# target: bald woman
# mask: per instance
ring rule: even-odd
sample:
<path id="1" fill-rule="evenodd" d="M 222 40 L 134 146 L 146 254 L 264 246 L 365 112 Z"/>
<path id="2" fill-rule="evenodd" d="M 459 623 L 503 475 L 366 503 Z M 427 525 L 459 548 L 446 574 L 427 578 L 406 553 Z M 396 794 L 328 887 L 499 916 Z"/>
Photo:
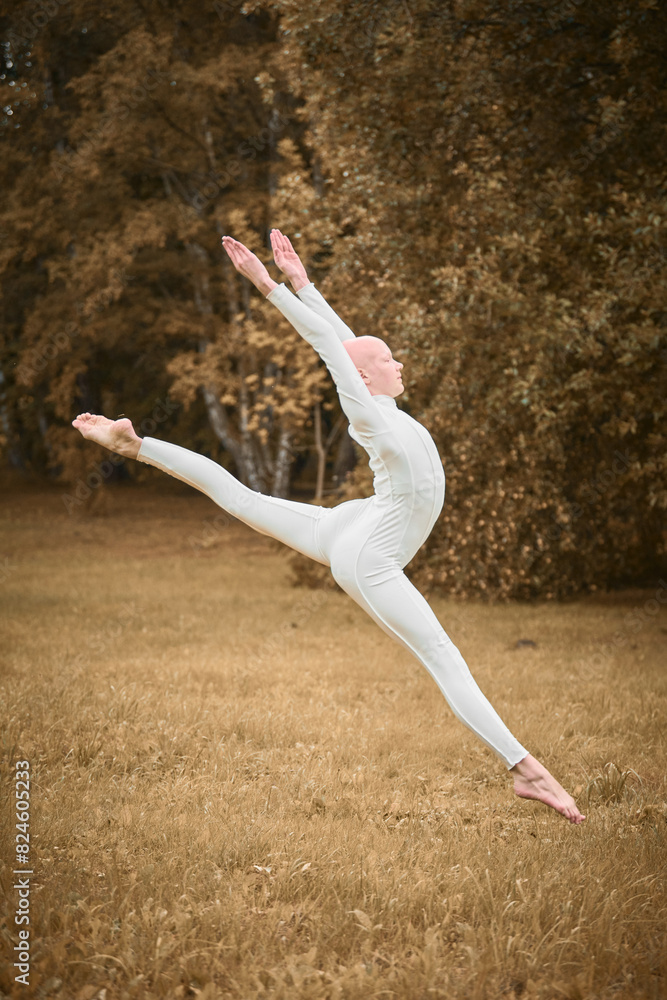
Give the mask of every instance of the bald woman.
<path id="1" fill-rule="evenodd" d="M 273 229 L 271 239 L 275 262 L 291 283 L 297 295 L 272 280 L 262 262 L 241 243 L 226 235 L 222 243 L 236 269 L 248 278 L 316 350 L 334 379 L 343 411 L 350 422 L 349 434 L 367 452 L 374 477 L 374 496 L 347 501 L 331 509 L 263 495 L 247 488 L 215 462 L 174 444 L 147 437 L 138 438 L 128 418 L 115 421 L 85 412 L 72 421 L 84 436 L 113 451 L 157 467 L 208 495 L 215 503 L 256 530 L 278 540 L 327 567 L 340 587 L 370 615 L 380 628 L 415 656 L 432 676 L 457 718 L 495 753 L 513 775 L 516 795 L 541 801 L 577 825 L 584 820 L 573 799 L 554 778 L 512 735 L 476 684 L 462 656 L 441 625 L 427 602 L 402 571 L 429 536 L 444 503 L 445 479 L 441 460 L 429 431 L 396 405 L 396 398 L 403 392 L 402 367 L 382 340 L 372 336 L 356 337 L 315 288 L 287 237 Z"/>

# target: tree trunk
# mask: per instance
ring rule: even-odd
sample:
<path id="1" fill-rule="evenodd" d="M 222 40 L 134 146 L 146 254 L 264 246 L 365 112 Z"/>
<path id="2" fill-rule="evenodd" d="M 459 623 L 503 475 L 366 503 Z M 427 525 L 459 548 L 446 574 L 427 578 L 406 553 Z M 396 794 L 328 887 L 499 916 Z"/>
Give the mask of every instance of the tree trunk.
<path id="1" fill-rule="evenodd" d="M 252 471 L 247 469 L 242 448 L 232 431 L 227 413 L 215 388 L 209 385 L 202 385 L 201 389 L 210 425 L 216 437 L 223 446 L 233 457 L 240 479 L 254 489 Z M 195 262 L 196 272 L 194 283 L 194 295 L 195 303 L 200 313 L 205 316 L 213 316 L 207 273 L 209 261 L 205 249 L 196 243 L 187 244 L 187 251 Z M 172 173 L 162 172 L 163 184 L 168 197 L 172 195 L 172 180 L 176 183 L 182 198 L 188 202 L 187 195 L 184 188 Z M 201 337 L 198 346 L 199 353 L 205 353 L 210 343 L 208 337 Z M 235 300 L 230 302 L 230 314 L 234 322 L 234 306 L 238 304 Z M 235 295 L 234 285 L 228 281 L 228 289 Z"/>
<path id="2" fill-rule="evenodd" d="M 289 489 L 289 476 L 292 458 L 291 448 L 292 434 L 281 422 L 276 458 L 274 465 L 274 473 L 272 487 L 272 495 L 279 497 L 286 497 Z"/>
<path id="3" fill-rule="evenodd" d="M 319 400 L 314 406 L 314 433 L 318 464 L 317 469 L 316 487 L 314 499 L 320 501 L 323 495 L 327 456 L 332 444 L 340 432 L 344 424 L 344 417 L 340 415 L 324 441 L 322 433 L 321 406 Z"/>
<path id="4" fill-rule="evenodd" d="M 343 433 L 336 452 L 333 467 L 333 478 L 335 486 L 340 486 L 345 479 L 348 473 L 353 470 L 356 464 L 356 456 L 352 439 L 348 433 Z"/>
<path id="5" fill-rule="evenodd" d="M 240 441 L 235 439 L 231 433 L 226 412 L 215 389 L 211 386 L 202 386 L 202 392 L 211 426 L 218 439 L 234 458 L 241 480 L 255 490 L 260 490 L 262 484 L 256 468 L 247 437 L 247 407 L 243 391 L 244 382 L 241 378 L 242 393 L 240 411 L 241 434 Z M 213 313 L 208 276 L 209 259 L 205 249 L 199 244 L 194 242 L 187 245 L 187 251 L 195 261 L 196 271 L 194 281 L 194 293 L 196 306 L 202 315 L 212 317 Z M 210 342 L 208 337 L 200 339 L 199 352 L 204 354 Z M 230 302 L 230 320 L 234 322 L 236 302 L 234 297 Z M 235 297 L 234 281 L 228 283 Z"/>
<path id="6" fill-rule="evenodd" d="M 228 257 L 223 255 L 222 266 L 232 337 L 241 343 L 237 360 L 239 387 L 237 410 L 237 433 L 233 433 L 227 412 L 213 385 L 202 385 L 201 389 L 211 428 L 222 445 L 233 456 L 239 478 L 253 490 L 265 493 L 270 482 L 272 495 L 285 497 L 289 486 L 292 432 L 285 420 L 281 417 L 276 428 L 272 408 L 268 400 L 268 380 L 281 378 L 281 371 L 272 363 L 264 365 L 263 377 L 255 393 L 254 401 L 262 411 L 262 428 L 264 440 L 258 440 L 249 427 L 253 401 L 246 379 L 248 365 L 253 373 L 257 372 L 258 360 L 242 346 L 242 331 L 237 318 L 241 310 L 251 320 L 250 283 L 241 277 L 241 304 L 239 300 L 236 273 Z M 186 247 L 195 264 L 194 298 L 198 311 L 205 317 L 213 317 L 208 274 L 210 263 L 206 249 L 194 241 Z M 202 126 L 209 166 L 213 174 L 218 170 L 211 132 L 204 118 Z M 275 129 L 270 129 L 270 164 L 268 182 L 269 196 L 276 192 L 277 180 L 273 163 L 275 159 Z M 176 178 L 164 172 L 162 180 L 169 195 L 172 191 L 172 183 L 178 187 L 182 197 L 192 205 L 192 201 Z M 206 335 L 199 342 L 199 353 L 205 353 L 211 341 Z M 274 457 L 272 453 L 271 435 L 276 429 L 279 433 Z M 224 232 L 219 219 L 215 224 L 219 234 Z M 274 107 L 272 118 L 278 113 Z"/>
<path id="7" fill-rule="evenodd" d="M 19 447 L 17 446 L 15 436 L 12 429 L 7 400 L 6 386 L 6 382 L 3 371 L 0 369 L 0 429 L 7 443 L 7 452 L 9 463 L 13 468 L 24 468 L 24 461 Z"/>

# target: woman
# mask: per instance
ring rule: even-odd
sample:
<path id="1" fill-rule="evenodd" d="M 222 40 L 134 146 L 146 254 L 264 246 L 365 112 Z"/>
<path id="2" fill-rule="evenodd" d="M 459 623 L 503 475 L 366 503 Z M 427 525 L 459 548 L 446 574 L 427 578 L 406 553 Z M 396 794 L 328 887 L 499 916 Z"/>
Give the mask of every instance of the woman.
<path id="1" fill-rule="evenodd" d="M 114 421 L 85 412 L 72 421 L 83 435 L 115 452 L 155 466 L 203 491 L 225 510 L 262 533 L 271 536 L 330 568 L 336 582 L 389 634 L 413 654 L 432 675 L 456 716 L 498 755 L 513 775 L 515 794 L 543 802 L 577 825 L 585 819 L 568 793 L 538 761 L 514 738 L 478 687 L 460 653 L 441 626 L 428 603 L 402 571 L 428 537 L 443 505 L 445 479 L 440 458 L 428 430 L 395 405 L 403 389 L 400 364 L 383 341 L 371 336 L 356 337 L 315 288 L 287 237 L 272 229 L 271 240 L 275 262 L 291 282 L 298 298 L 283 284 L 277 284 L 253 252 L 227 235 L 222 244 L 237 270 L 246 277 L 271 301 L 320 355 L 334 379 L 342 407 L 349 420 L 351 436 L 367 451 L 374 474 L 374 496 L 327 508 L 266 496 L 248 489 L 217 464 L 182 447 L 148 437 L 139 439 L 128 419 Z"/>

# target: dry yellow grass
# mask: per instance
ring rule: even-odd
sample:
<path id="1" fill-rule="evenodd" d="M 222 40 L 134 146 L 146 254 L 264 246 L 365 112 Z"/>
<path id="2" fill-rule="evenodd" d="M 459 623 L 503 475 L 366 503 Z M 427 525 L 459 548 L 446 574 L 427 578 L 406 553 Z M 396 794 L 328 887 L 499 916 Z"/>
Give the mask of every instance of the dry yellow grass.
<path id="1" fill-rule="evenodd" d="M 9 995 L 75 998 L 341 998 L 660 998 L 666 996 L 665 620 L 664 607 L 649 591 L 566 604 L 492 606 L 433 599 L 434 608 L 510 729 L 574 791 L 589 819 L 576 828 L 545 807 L 515 798 L 504 766 L 455 720 L 427 672 L 393 643 L 344 594 L 290 588 L 287 550 L 225 518 L 206 498 L 156 476 L 156 486 L 110 489 L 98 516 L 66 513 L 60 489 L 7 492 L 2 496 L 1 546 L 3 758 L 2 861 L 4 954 L 0 990 Z M 13 777 L 16 759 L 31 763 L 31 985 L 13 984 L 15 928 Z M 521 638 L 533 639 L 538 647 L 516 648 Z"/>

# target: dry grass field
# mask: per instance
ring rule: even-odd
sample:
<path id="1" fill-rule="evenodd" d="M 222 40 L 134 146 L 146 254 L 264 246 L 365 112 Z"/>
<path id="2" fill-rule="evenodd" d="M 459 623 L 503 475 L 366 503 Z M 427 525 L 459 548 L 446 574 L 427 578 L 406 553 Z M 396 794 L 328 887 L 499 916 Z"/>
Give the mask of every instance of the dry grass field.
<path id="1" fill-rule="evenodd" d="M 65 509 L 62 488 L 8 489 L 0 497 L 0 597 L 2 604 L 2 947 L 0 995 L 78 1000 L 129 998 L 395 1000 L 667 998 L 666 616 L 667 587 L 562 604 L 485 605 L 432 598 L 434 609 L 466 658 L 478 682 L 518 738 L 575 794 L 588 820 L 577 828 L 543 806 L 514 797 L 505 767 L 454 718 L 429 675 L 343 594 L 290 587 L 287 549 L 224 518 L 208 499 L 155 473 L 154 485 L 108 488 L 95 511 Z M 29 986 L 14 982 L 19 894 L 16 884 L 15 763 L 30 763 Z"/>

